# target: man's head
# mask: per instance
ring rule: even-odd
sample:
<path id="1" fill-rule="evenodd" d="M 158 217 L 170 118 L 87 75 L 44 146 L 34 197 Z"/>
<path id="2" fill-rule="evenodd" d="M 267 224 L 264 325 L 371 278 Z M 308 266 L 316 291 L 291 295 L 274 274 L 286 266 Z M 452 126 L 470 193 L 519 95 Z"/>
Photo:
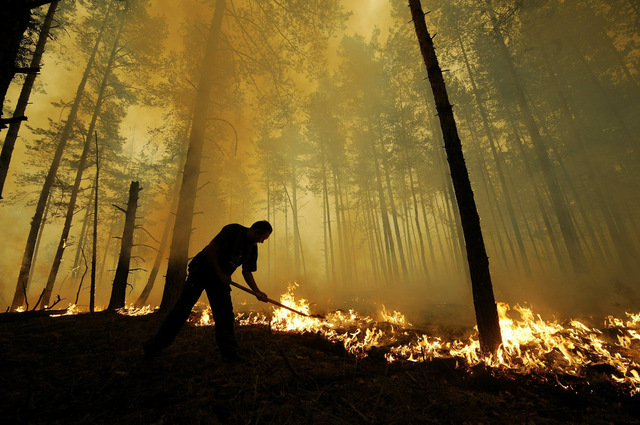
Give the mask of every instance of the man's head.
<path id="1" fill-rule="evenodd" d="M 273 230 L 271 224 L 265 220 L 261 220 L 263 221 L 258 221 L 253 224 L 250 228 L 248 233 L 248 237 L 252 240 L 253 243 L 262 243 L 269 237 Z"/>

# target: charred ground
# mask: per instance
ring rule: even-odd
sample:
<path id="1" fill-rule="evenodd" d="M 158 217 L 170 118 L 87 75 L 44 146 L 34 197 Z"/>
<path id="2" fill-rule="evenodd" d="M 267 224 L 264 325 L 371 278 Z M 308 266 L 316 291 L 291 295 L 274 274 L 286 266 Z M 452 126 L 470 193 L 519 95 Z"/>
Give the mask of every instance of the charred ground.
<path id="1" fill-rule="evenodd" d="M 213 328 L 187 325 L 172 346 L 150 363 L 142 362 L 141 343 L 155 331 L 161 318 L 158 314 L 133 317 L 104 312 L 76 316 L 23 318 L 0 316 L 0 410 L 2 423 L 21 424 L 91 423 L 96 424 L 207 424 L 228 423 L 319 424 L 360 423 L 462 423 L 609 424 L 640 423 L 639 397 L 630 397 L 606 377 L 609 371 L 594 367 L 582 378 L 553 375 L 519 375 L 507 371 L 490 373 L 481 367 L 470 369 L 456 367 L 456 359 L 439 360 L 421 364 L 386 364 L 380 351 L 361 361 L 346 353 L 342 347 L 314 335 L 273 333 L 265 326 L 237 327 L 237 336 L 248 363 L 230 365 L 222 362 L 213 343 Z"/>

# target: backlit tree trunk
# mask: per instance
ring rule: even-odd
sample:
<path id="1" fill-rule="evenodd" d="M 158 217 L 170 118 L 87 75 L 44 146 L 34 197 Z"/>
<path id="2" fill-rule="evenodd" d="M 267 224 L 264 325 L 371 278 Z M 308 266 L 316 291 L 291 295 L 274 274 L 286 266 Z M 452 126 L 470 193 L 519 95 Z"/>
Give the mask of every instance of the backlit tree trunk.
<path id="1" fill-rule="evenodd" d="M 139 193 L 141 189 L 138 181 L 133 181 L 130 186 L 129 195 L 126 212 L 125 224 L 121 244 L 121 249 L 112 289 L 110 301 L 107 310 L 113 310 L 125 307 L 125 301 L 127 282 L 130 271 L 131 252 L 133 247 L 133 239 L 135 227 L 135 217 Z"/>
<path id="2" fill-rule="evenodd" d="M 419 0 L 408 0 L 421 52 L 427 69 L 429 81 L 432 89 L 444 139 L 445 147 L 464 235 L 468 260 L 481 349 L 485 353 L 495 352 L 502 342 L 498 317 L 492 286 L 488 259 L 485 248 L 477 210 L 452 109 L 430 35 L 427 29 L 423 11 Z"/>
<path id="3" fill-rule="evenodd" d="M 89 127 L 86 134 L 82 153 L 79 161 L 75 179 L 71 192 L 62 232 L 44 292 L 41 301 L 41 306 L 47 306 L 49 302 L 64 252 L 71 227 L 77 198 L 82 180 L 83 173 L 86 167 L 86 162 L 92 143 L 92 137 L 101 109 L 102 104 L 104 100 L 109 77 L 115 64 L 115 60 L 119 45 L 120 38 L 126 19 L 126 12 L 123 12 L 119 28 L 113 44 L 109 58 L 104 70 L 97 98 Z"/>
<path id="4" fill-rule="evenodd" d="M 30 272 L 35 245 L 46 202 L 56 177 L 66 144 L 72 133 L 74 124 L 78 113 L 83 96 L 86 84 L 94 64 L 95 59 L 102 37 L 107 26 L 110 10 L 106 14 L 102 27 L 97 37 L 82 77 L 77 89 L 75 99 L 70 111 L 56 148 L 55 154 L 44 182 L 32 221 L 27 239 L 15 292 L 11 306 L 11 310 L 14 311 L 25 304 L 26 287 Z"/>
<path id="5" fill-rule="evenodd" d="M 495 14 L 489 9 L 490 16 L 496 41 L 507 66 L 521 114 L 535 150 L 545 184 L 549 192 L 551 205 L 558 221 L 559 227 L 573 267 L 576 272 L 583 272 L 585 265 L 584 253 L 581 248 L 572 220 L 572 215 L 564 197 L 546 147 L 539 129 L 537 125 L 514 66 L 513 61 L 506 45 Z"/>
<path id="6" fill-rule="evenodd" d="M 169 310 L 176 302 L 186 278 L 190 236 L 192 231 L 193 215 L 205 133 L 210 103 L 210 96 L 213 83 L 212 77 L 217 64 L 216 55 L 220 37 L 222 20 L 225 8 L 225 0 L 217 0 L 213 17 L 210 28 L 198 86 L 186 160 L 180 192 L 175 224 L 170 249 L 170 253 L 163 296 L 160 308 L 163 312 Z"/>

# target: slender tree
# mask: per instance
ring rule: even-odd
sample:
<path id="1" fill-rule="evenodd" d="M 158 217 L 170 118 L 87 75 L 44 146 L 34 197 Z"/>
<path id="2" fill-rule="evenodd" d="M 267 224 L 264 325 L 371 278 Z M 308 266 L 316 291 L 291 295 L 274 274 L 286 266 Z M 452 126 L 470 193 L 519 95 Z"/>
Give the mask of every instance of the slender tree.
<path id="1" fill-rule="evenodd" d="M 0 156 L 0 199 L 2 198 L 2 194 L 11 159 L 12 154 L 22 121 L 18 120 L 11 123 L 7 132 Z M 54 1 L 49 5 L 47 13 L 41 27 L 38 39 L 30 65 L 31 70 L 39 69 L 47 40 L 49 39 L 51 26 L 58 5 L 58 1 Z M 26 75 L 13 115 L 17 117 L 24 116 L 29 99 L 37 74 L 33 71 Z"/>
<path id="2" fill-rule="evenodd" d="M 73 129 L 84 93 L 86 84 L 94 64 L 97 52 L 108 23 L 111 10 L 110 7 L 106 13 L 103 23 L 95 40 L 81 80 L 76 91 L 75 99 L 68 116 L 57 145 L 53 160 L 50 166 L 41 190 L 35 213 L 32 219 L 29 233 L 27 239 L 15 293 L 10 309 L 13 311 L 24 305 L 26 296 L 26 285 L 29 277 L 35 244 L 47 198 L 54 183 L 66 144 L 72 133 Z"/>
<path id="3" fill-rule="evenodd" d="M 427 70 L 429 80 L 433 93 L 444 139 L 446 153 L 459 210 L 466 246 L 481 348 L 484 353 L 495 353 L 501 344 L 502 340 L 488 262 L 478 215 L 457 129 L 452 106 L 449 101 L 442 73 L 435 52 L 432 39 L 427 28 L 420 0 L 409 0 L 409 5 L 420 48 Z"/>

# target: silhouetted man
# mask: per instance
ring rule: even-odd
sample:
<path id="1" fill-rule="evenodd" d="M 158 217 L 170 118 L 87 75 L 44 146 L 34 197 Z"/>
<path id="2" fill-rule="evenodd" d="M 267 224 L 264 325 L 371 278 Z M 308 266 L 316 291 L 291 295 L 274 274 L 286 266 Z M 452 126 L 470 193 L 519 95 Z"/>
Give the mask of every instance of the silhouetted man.
<path id="1" fill-rule="evenodd" d="M 243 361 L 238 354 L 238 347 L 234 334 L 234 316 L 230 293 L 231 274 L 241 265 L 244 279 L 260 301 L 267 302 L 267 295 L 258 288 L 252 273 L 257 270 L 257 243 L 262 243 L 272 234 L 272 227 L 268 221 L 258 221 L 248 228 L 238 224 L 230 224 L 225 226 L 202 251 L 197 254 L 189 264 L 189 273 L 180 297 L 160 328 L 157 334 L 143 345 L 146 359 L 151 359 L 162 350 L 170 345 L 189 316 L 193 307 L 204 290 L 206 290 L 215 323 L 215 334 L 217 344 L 223 359 L 228 362 Z"/>

